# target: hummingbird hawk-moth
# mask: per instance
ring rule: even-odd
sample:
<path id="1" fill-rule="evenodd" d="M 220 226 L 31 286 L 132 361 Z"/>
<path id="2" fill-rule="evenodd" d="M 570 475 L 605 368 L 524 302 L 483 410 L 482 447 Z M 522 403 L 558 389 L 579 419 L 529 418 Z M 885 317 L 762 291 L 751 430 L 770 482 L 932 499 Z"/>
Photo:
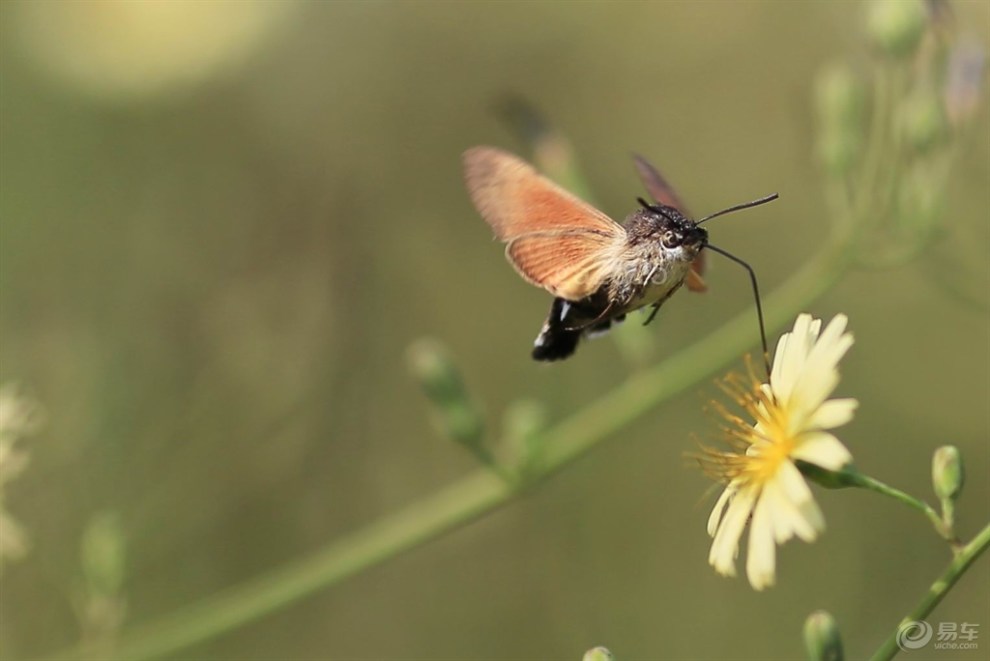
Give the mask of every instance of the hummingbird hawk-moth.
<path id="1" fill-rule="evenodd" d="M 495 148 L 481 146 L 467 150 L 463 156 L 465 180 L 474 205 L 506 247 L 506 257 L 525 280 L 550 292 L 556 298 L 533 346 L 532 357 L 543 362 L 567 358 L 574 352 L 581 337 L 604 332 L 632 311 L 649 306 L 653 309 L 645 324 L 650 323 L 659 309 L 682 285 L 699 292 L 707 289 L 703 280 L 706 248 L 726 256 L 747 268 L 756 294 L 762 336 L 763 324 L 755 277 L 749 265 L 711 244 L 702 223 L 718 215 L 772 201 L 776 194 L 718 212 L 698 221 L 691 220 L 677 196 L 656 168 L 639 156 L 634 157 L 639 175 L 655 203 L 638 198 L 640 207 L 621 224 L 538 173 L 532 166 L 511 154 Z"/>

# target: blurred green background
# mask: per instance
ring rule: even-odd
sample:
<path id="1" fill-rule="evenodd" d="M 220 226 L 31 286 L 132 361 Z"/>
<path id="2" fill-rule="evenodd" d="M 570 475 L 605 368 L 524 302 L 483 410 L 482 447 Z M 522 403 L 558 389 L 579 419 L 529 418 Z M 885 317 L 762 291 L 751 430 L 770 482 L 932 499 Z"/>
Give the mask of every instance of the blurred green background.
<path id="1" fill-rule="evenodd" d="M 526 97 L 571 139 L 602 209 L 622 219 L 642 192 L 628 156 L 634 149 L 659 164 L 697 215 L 778 190 L 779 202 L 711 225 L 714 243 L 749 259 L 770 291 L 808 259 L 828 234 L 821 173 L 814 159 L 812 82 L 825 64 L 839 59 L 868 70 L 860 2 L 617 3 L 2 3 L 0 226 L 0 382 L 18 381 L 47 411 L 44 430 L 21 443 L 33 457 L 28 471 L 5 489 L 4 506 L 30 532 L 32 552 L 1 577 L 0 655 L 30 659 L 72 643 L 80 634 L 72 603 L 80 582 L 79 537 L 98 511 L 116 511 L 128 539 L 127 625 L 149 621 L 298 557 L 448 484 L 477 466 L 467 453 L 435 435 L 423 395 L 404 367 L 407 345 L 424 334 L 442 339 L 455 355 L 494 432 L 507 404 L 535 397 L 555 421 L 606 392 L 629 372 L 612 340 L 590 343 L 564 364 L 538 365 L 527 356 L 550 299 L 515 276 L 463 191 L 458 155 L 476 143 L 526 152 L 493 110 L 506 92 Z M 818 607 L 836 615 L 852 658 L 868 655 L 916 601 L 949 559 L 945 546 L 916 512 L 860 491 L 817 492 L 830 529 L 816 544 L 787 544 L 780 553 L 777 587 L 761 594 L 707 566 L 708 481 L 682 457 L 715 428 L 701 407 L 716 390 L 705 384 L 658 408 L 590 455 L 500 511 L 258 622 L 174 655 L 180 659 L 578 659 L 588 647 L 605 644 L 621 659 L 790 659 L 802 656 L 801 623 Z M 856 336 L 838 393 L 862 401 L 857 420 L 840 434 L 864 471 L 930 500 L 930 453 L 943 442 L 960 446 L 970 474 L 957 519 L 967 539 L 990 517 L 990 335 L 986 299 L 990 277 L 990 123 L 984 106 L 952 176 L 943 239 L 918 262 L 887 270 L 854 272 L 808 311 L 827 318 L 844 311 Z M 723 260 L 713 262 L 706 296 L 677 295 L 650 328 L 661 360 L 752 305 L 745 275 Z M 981 651 L 990 648 L 990 572 L 983 558 L 930 620 L 979 623 Z M 990 5 L 958 2 L 955 23 L 985 44 L 990 40 Z M 947 275 L 976 291 L 983 307 L 960 301 L 941 284 Z M 980 652 L 929 652 L 911 658 L 979 658 Z"/>

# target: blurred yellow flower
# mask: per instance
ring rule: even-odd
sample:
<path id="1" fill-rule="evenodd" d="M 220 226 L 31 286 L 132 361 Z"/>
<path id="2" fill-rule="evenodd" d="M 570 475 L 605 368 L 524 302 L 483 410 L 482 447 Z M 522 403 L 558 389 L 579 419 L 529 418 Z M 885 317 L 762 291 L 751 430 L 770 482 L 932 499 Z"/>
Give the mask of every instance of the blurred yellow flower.
<path id="1" fill-rule="evenodd" d="M 754 377 L 729 376 L 722 387 L 750 417 L 752 423 L 717 404 L 730 450 L 704 448 L 700 459 L 706 472 L 726 485 L 710 516 L 707 527 L 713 541 L 708 560 L 720 575 L 735 576 L 735 561 L 744 527 L 751 518 L 746 565 L 747 576 L 754 589 L 760 590 L 775 583 L 775 544 L 782 544 L 795 535 L 810 543 L 824 530 L 824 518 L 795 462 L 799 460 L 829 470 L 838 470 L 851 460 L 851 454 L 829 430 L 850 422 L 857 404 L 855 399 L 827 399 L 839 382 L 837 364 L 853 343 L 852 335 L 845 332 L 847 317 L 838 314 L 821 333 L 821 321 L 806 314 L 798 316 L 792 331 L 783 335 L 778 343 L 769 384 L 762 384 Z"/>
<path id="2" fill-rule="evenodd" d="M 295 0 L 243 0 L 235 2 L 79 0 L 71 2 L 43 2 L 19 3 L 12 17 L 23 48 L 38 64 L 61 80 L 93 95 L 111 98 L 144 98 L 189 87 L 241 65 L 270 35 L 278 30 L 300 4 Z"/>

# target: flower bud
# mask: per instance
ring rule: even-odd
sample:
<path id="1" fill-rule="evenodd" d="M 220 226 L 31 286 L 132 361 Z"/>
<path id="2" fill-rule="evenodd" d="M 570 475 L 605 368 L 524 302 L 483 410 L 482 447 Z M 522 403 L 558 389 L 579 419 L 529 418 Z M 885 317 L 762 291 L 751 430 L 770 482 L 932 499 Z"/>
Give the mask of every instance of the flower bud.
<path id="1" fill-rule="evenodd" d="M 470 447 L 476 447 L 480 442 L 483 430 L 483 422 L 480 414 L 472 402 L 459 372 L 445 347 L 433 340 L 423 339 L 412 344 L 408 351 L 408 363 L 412 375 L 417 378 L 434 407 L 435 417 L 441 432 L 449 438 Z"/>
<path id="2" fill-rule="evenodd" d="M 598 646 L 587 651 L 584 655 L 582 661 L 614 661 L 615 657 L 608 649 L 602 646 Z"/>
<path id="3" fill-rule="evenodd" d="M 806 620 L 803 631 L 805 645 L 808 658 L 812 661 L 841 661 L 844 657 L 838 626 L 831 614 L 822 609 L 811 614 Z"/>
<path id="4" fill-rule="evenodd" d="M 86 583 L 93 594 L 106 596 L 118 594 L 124 584 L 126 548 L 125 536 L 118 517 L 111 513 L 104 512 L 93 517 L 83 534 L 81 545 L 81 564 Z"/>
<path id="5" fill-rule="evenodd" d="M 828 171 L 833 174 L 843 174 L 853 165 L 861 149 L 865 91 L 862 83 L 846 66 L 833 64 L 819 74 L 815 83 L 815 104 L 820 126 L 817 149 L 819 157 Z"/>
<path id="6" fill-rule="evenodd" d="M 915 246 L 931 239 L 944 210 L 945 202 L 945 190 L 933 175 L 927 163 L 912 163 L 903 174 L 897 184 L 897 204 L 898 238 L 889 240 L 905 242 Z"/>
<path id="7" fill-rule="evenodd" d="M 961 491 L 964 483 L 964 472 L 960 451 L 954 446 L 948 445 L 940 447 L 936 450 L 933 457 L 932 470 L 933 485 L 935 493 L 940 500 L 955 500 Z"/>
<path id="8" fill-rule="evenodd" d="M 509 405 L 504 415 L 504 432 L 511 459 L 524 473 L 539 462 L 543 445 L 541 434 L 546 427 L 546 411 L 542 404 L 533 400 L 517 400 Z"/>
<path id="9" fill-rule="evenodd" d="M 451 358 L 444 346 L 437 342 L 429 339 L 422 339 L 411 345 L 408 351 L 408 360 L 410 371 L 420 382 L 429 397 L 434 400 L 444 402 L 457 399 L 462 396 L 463 385 Z"/>
<path id="10" fill-rule="evenodd" d="M 866 94 L 863 83 L 847 66 L 840 64 L 831 64 L 820 73 L 815 82 L 815 96 L 816 108 L 824 126 L 831 128 L 845 128 L 858 127 L 862 118 Z"/>
<path id="11" fill-rule="evenodd" d="M 817 150 L 818 157 L 829 174 L 836 175 L 841 175 L 849 171 L 857 159 L 860 146 L 859 140 L 848 134 L 838 131 L 825 131 L 818 137 Z"/>
<path id="12" fill-rule="evenodd" d="M 942 100 L 933 90 L 919 90 L 911 95 L 904 103 L 899 112 L 900 128 L 908 144 L 921 154 L 930 150 L 945 139 L 948 134 L 948 126 Z"/>
<path id="13" fill-rule="evenodd" d="M 869 5 L 867 19 L 867 28 L 869 35 L 877 47 L 886 54 L 893 57 L 902 57 L 910 55 L 916 50 L 925 31 L 927 22 L 926 10 L 921 0 L 873 0 Z"/>

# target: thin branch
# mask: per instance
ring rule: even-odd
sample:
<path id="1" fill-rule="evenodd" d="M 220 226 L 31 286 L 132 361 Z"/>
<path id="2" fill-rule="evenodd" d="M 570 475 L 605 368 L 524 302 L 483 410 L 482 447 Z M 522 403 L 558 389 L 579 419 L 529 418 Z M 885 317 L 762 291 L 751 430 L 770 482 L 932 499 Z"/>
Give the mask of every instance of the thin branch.
<path id="1" fill-rule="evenodd" d="M 871 658 L 871 661 L 888 661 L 894 657 L 900 649 L 897 642 L 904 626 L 912 622 L 924 620 L 937 606 L 959 579 L 979 556 L 990 547 L 990 523 L 972 541 L 965 545 L 944 571 L 932 585 L 917 607 L 907 615 Z"/>
<path id="2" fill-rule="evenodd" d="M 123 634 L 116 652 L 117 657 L 135 661 L 171 654 L 247 624 L 442 535 L 502 506 L 516 495 L 519 490 L 484 467 L 449 486 L 332 543 L 310 555 L 145 625 L 140 625 Z M 543 433 L 546 445 L 539 472 L 527 484 L 543 479 L 580 457 L 665 400 L 693 386 L 737 358 L 755 343 L 750 311 L 737 316 L 716 331 L 652 369 L 637 374 L 605 396 Z M 768 327 L 779 328 L 839 280 L 851 261 L 846 245 L 832 245 L 768 297 Z M 78 646 L 52 657 L 58 659 L 86 659 L 87 649 Z"/>

